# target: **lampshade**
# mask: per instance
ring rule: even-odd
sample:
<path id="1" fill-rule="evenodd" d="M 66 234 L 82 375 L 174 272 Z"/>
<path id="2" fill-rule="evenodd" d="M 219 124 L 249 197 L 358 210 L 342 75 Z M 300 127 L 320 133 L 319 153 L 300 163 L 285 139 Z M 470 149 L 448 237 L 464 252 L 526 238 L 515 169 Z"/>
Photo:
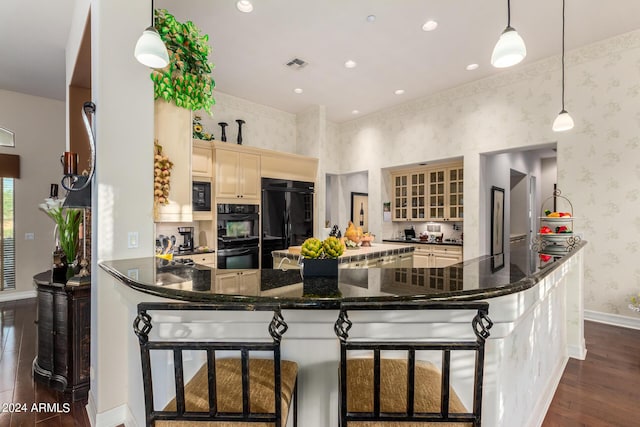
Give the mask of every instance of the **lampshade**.
<path id="1" fill-rule="evenodd" d="M 574 126 L 574 122 L 572 118 L 567 111 L 563 109 L 556 118 L 553 123 L 552 129 L 556 132 L 566 131 L 572 129 Z"/>
<path id="2" fill-rule="evenodd" d="M 163 68 L 167 66 L 169 62 L 169 55 L 166 47 L 155 28 L 151 26 L 145 29 L 143 33 L 137 41 L 134 54 L 137 60 L 144 65 L 153 68 Z"/>
<path id="3" fill-rule="evenodd" d="M 67 195 L 63 204 L 63 207 L 76 208 L 91 208 L 91 186 L 89 185 L 78 191 L 70 191 Z M 82 175 L 78 176 L 76 181 L 72 184 L 72 188 L 79 188 L 83 186 L 87 181 L 88 177 Z"/>
<path id="4" fill-rule="evenodd" d="M 525 43 L 521 37 L 513 27 L 507 26 L 500 37 L 494 48 L 491 59 L 491 64 L 497 68 L 506 68 L 517 64 L 525 58 L 527 53 Z"/>

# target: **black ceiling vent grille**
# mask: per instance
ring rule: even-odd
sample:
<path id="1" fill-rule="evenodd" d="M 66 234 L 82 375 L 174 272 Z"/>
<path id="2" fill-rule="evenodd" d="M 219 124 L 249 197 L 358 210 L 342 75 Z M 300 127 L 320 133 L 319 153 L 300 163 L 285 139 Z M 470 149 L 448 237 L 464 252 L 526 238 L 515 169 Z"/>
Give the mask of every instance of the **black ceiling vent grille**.
<path id="1" fill-rule="evenodd" d="M 287 61 L 286 66 L 290 68 L 295 70 L 299 70 L 303 68 L 309 64 L 305 61 L 299 58 L 293 58 L 288 63 Z"/>

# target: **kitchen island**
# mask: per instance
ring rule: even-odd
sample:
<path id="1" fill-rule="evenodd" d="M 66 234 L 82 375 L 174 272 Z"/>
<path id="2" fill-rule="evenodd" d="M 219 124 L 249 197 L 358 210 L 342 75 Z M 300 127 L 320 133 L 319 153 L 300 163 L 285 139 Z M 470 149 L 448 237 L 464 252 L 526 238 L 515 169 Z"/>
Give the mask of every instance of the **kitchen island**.
<path id="1" fill-rule="evenodd" d="M 302 279 L 299 270 L 228 271 L 199 266 L 189 268 L 148 258 L 102 262 L 100 266 L 115 278 L 114 285 L 128 305 L 131 323 L 137 314 L 136 303 L 170 299 L 188 302 L 232 302 L 250 305 L 258 301 L 278 302 L 290 329 L 283 339 L 283 357 L 297 361 L 300 367 L 299 388 L 299 422 L 306 427 L 338 426 L 337 379 L 338 341 L 332 330 L 341 301 L 372 301 L 380 304 L 381 311 L 360 314 L 358 322 L 366 322 L 371 330 L 384 331 L 386 322 L 406 321 L 403 333 L 423 335 L 426 327 L 430 336 L 457 337 L 470 333 L 467 323 L 461 324 L 454 313 L 426 313 L 407 316 L 383 308 L 386 302 L 421 299 L 448 300 L 484 300 L 490 302 L 489 315 L 494 323 L 486 348 L 483 406 L 483 426 L 540 426 L 569 356 L 584 359 L 582 290 L 584 241 L 572 251 L 542 259 L 524 246 L 498 257 L 483 257 L 444 268 L 392 268 L 340 269 L 335 288 L 320 292 L 312 281 Z M 154 322 L 163 323 L 158 331 L 195 334 L 203 331 L 202 322 L 211 323 L 211 331 L 221 322 L 237 324 L 242 338 L 255 338 L 265 323 L 247 320 L 241 313 L 213 313 L 205 319 L 200 312 L 197 321 L 173 316 L 154 317 Z M 129 408 L 139 426 L 143 424 L 142 388 L 137 340 L 131 330 L 130 359 Z M 230 275 L 257 275 L 257 285 L 251 289 L 228 291 L 217 278 Z M 464 388 L 471 381 L 468 360 L 456 360 L 452 380 Z M 161 404 L 171 399 L 172 379 L 168 377 L 155 382 L 168 385 L 156 397 Z M 203 362 L 191 354 L 188 362 L 195 366 L 185 368 L 187 372 L 194 371 Z M 468 403 L 469 395 L 462 395 L 463 402 Z M 171 376 L 172 368 L 165 371 Z"/>
<path id="2" fill-rule="evenodd" d="M 342 255 L 338 258 L 339 268 L 369 268 L 373 267 L 386 268 L 409 268 L 413 267 L 413 253 L 415 249 L 412 245 L 405 245 L 372 243 L 371 246 L 359 246 L 355 248 L 347 248 Z M 272 251 L 273 261 L 273 267 L 296 268 L 299 263 L 301 247 L 297 246 L 284 250 L 278 250 Z"/>

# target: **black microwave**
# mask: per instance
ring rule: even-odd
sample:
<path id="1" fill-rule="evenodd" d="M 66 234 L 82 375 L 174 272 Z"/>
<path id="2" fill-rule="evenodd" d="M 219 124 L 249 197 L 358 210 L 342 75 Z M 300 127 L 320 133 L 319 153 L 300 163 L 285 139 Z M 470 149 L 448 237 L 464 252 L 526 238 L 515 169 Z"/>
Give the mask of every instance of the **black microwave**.
<path id="1" fill-rule="evenodd" d="M 204 211 L 211 211 L 211 182 L 195 181 L 192 184 L 192 209 L 199 212 Z"/>

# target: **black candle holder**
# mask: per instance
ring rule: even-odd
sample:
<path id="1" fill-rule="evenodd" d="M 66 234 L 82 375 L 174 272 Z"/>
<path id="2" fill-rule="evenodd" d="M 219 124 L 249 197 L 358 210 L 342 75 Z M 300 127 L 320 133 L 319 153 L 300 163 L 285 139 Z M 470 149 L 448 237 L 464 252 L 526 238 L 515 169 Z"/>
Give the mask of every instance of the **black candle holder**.
<path id="1" fill-rule="evenodd" d="M 225 129 L 228 124 L 229 123 L 223 122 L 219 122 L 218 124 L 221 128 L 221 141 L 226 142 L 227 140 Z"/>
<path id="2" fill-rule="evenodd" d="M 245 121 L 241 119 L 237 119 L 236 121 L 238 124 L 238 129 L 237 144 L 240 145 L 241 145 L 243 140 L 242 137 L 242 126 L 245 122 Z"/>

